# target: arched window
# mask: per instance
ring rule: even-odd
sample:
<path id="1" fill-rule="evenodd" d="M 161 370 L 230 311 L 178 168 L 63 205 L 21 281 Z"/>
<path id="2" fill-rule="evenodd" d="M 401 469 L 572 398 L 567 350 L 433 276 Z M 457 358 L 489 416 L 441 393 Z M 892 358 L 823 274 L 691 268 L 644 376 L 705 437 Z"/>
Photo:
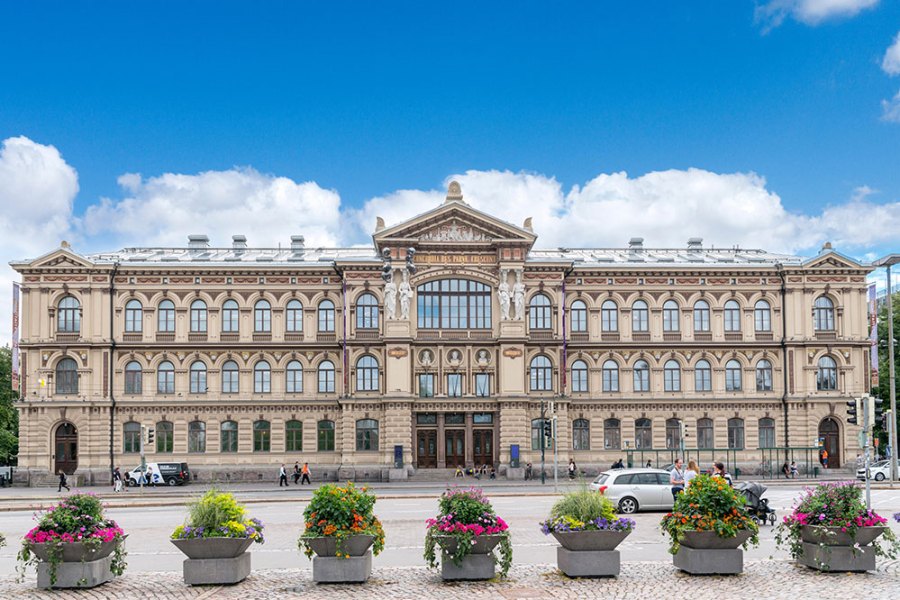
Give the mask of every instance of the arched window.
<path id="1" fill-rule="evenodd" d="M 663 306 L 663 330 L 666 332 L 677 332 L 680 330 L 679 319 L 679 305 L 673 300 L 667 300 Z"/>
<path id="2" fill-rule="evenodd" d="M 728 448 L 740 450 L 744 448 L 744 423 L 743 419 L 737 418 L 732 418 L 728 420 Z"/>
<path id="3" fill-rule="evenodd" d="M 590 434 L 589 421 L 585 419 L 575 419 L 573 422 L 573 450 L 590 450 Z"/>
<path id="4" fill-rule="evenodd" d="M 427 282 L 417 287 L 417 320 L 419 329 L 490 329 L 492 325 L 491 320 L 491 288 L 483 283 L 461 279 L 445 279 Z"/>
<path id="5" fill-rule="evenodd" d="M 60 333 L 76 333 L 80 332 L 80 321 L 81 317 L 80 304 L 78 300 L 71 296 L 66 296 L 58 303 L 57 318 L 57 331 Z"/>
<path id="6" fill-rule="evenodd" d="M 239 308 L 238 304 L 235 300 L 231 299 L 224 302 L 222 310 L 222 333 L 235 333 L 239 332 Z"/>
<path id="7" fill-rule="evenodd" d="M 761 359 L 756 366 L 756 387 L 758 392 L 767 391 L 772 391 L 773 387 L 773 372 L 771 362 L 765 359 Z"/>
<path id="8" fill-rule="evenodd" d="M 173 394 L 175 386 L 175 370 L 173 364 L 168 361 L 162 361 L 157 368 L 157 392 L 160 394 Z"/>
<path id="9" fill-rule="evenodd" d="M 766 417 L 759 419 L 758 423 L 759 441 L 758 448 L 771 448 L 775 447 L 775 424 L 774 419 Z"/>
<path id="10" fill-rule="evenodd" d="M 264 360 L 260 360 L 254 367 L 254 393 L 271 393 L 271 369 L 269 363 Z"/>
<path id="11" fill-rule="evenodd" d="M 333 421 L 327 420 L 322 420 L 317 423 L 317 450 L 321 452 L 326 451 L 334 451 L 335 447 L 335 425 Z"/>
<path id="12" fill-rule="evenodd" d="M 378 364 L 375 358 L 369 355 L 365 355 L 358 360 L 356 366 L 356 387 L 357 391 L 379 391 L 379 377 Z"/>
<path id="13" fill-rule="evenodd" d="M 263 420 L 258 420 L 253 423 L 253 452 L 270 452 L 271 448 L 271 426 L 269 421 Z"/>
<path id="14" fill-rule="evenodd" d="M 642 300 L 636 300 L 632 306 L 632 332 L 649 332 L 649 315 L 648 306 L 646 302 Z"/>
<path id="15" fill-rule="evenodd" d="M 705 360 L 699 360 L 695 366 L 695 391 L 699 392 L 706 391 L 711 391 L 711 366 L 709 362 Z"/>
<path id="16" fill-rule="evenodd" d="M 694 304 L 693 313 L 694 332 L 710 332 L 710 305 L 704 300 L 699 300 Z"/>
<path id="17" fill-rule="evenodd" d="M 298 361 L 290 361 L 286 368 L 286 393 L 295 393 L 299 394 L 303 392 L 303 371 L 301 363 Z"/>
<path id="18" fill-rule="evenodd" d="M 650 419 L 646 418 L 640 418 L 635 421 L 635 447 L 638 449 L 652 449 L 652 425 Z"/>
<path id="19" fill-rule="evenodd" d="M 377 451 L 379 448 L 379 442 L 378 421 L 373 419 L 362 419 L 356 421 L 356 451 Z"/>
<path id="20" fill-rule="evenodd" d="M 680 449 L 682 440 L 681 431 L 681 423 L 680 419 L 674 418 L 666 419 L 666 448 L 672 450 Z"/>
<path id="21" fill-rule="evenodd" d="M 157 313 L 157 329 L 159 333 L 175 333 L 175 304 L 170 300 L 164 300 L 159 303 Z"/>
<path id="22" fill-rule="evenodd" d="M 814 311 L 815 331 L 833 331 L 835 328 L 834 313 L 834 306 L 832 300 L 825 296 L 821 296 L 815 300 Z"/>
<path id="23" fill-rule="evenodd" d="M 318 304 L 318 332 L 326 333 L 335 331 L 335 306 L 333 302 L 329 300 L 324 300 Z"/>
<path id="24" fill-rule="evenodd" d="M 207 333 L 207 306 L 204 301 L 199 299 L 192 302 L 190 309 L 190 332 L 197 333 Z"/>
<path id="25" fill-rule="evenodd" d="M 288 420 L 285 425 L 285 452 L 300 452 L 303 450 L 302 427 L 302 422 L 295 420 Z"/>
<path id="26" fill-rule="evenodd" d="M 544 435 L 544 423 L 550 424 L 550 419 L 533 419 L 531 424 L 532 442 L 532 450 L 541 450 L 542 447 L 546 449 L 552 448 L 552 438 L 549 438 Z"/>
<path id="27" fill-rule="evenodd" d="M 572 374 L 572 392 L 586 392 L 589 390 L 588 385 L 588 369 L 587 365 L 584 361 L 578 360 L 573 363 L 571 372 Z"/>
<path id="28" fill-rule="evenodd" d="M 741 364 L 736 360 L 729 360 L 726 364 L 725 372 L 726 378 L 726 391 L 742 391 L 742 375 Z"/>
<path id="29" fill-rule="evenodd" d="M 587 308 L 585 303 L 580 300 L 576 300 L 571 305 L 570 317 L 571 323 L 571 332 L 587 332 Z"/>
<path id="30" fill-rule="evenodd" d="M 141 424 L 131 421 L 123 424 L 123 453 L 139 453 L 140 451 Z"/>
<path id="31" fill-rule="evenodd" d="M 173 452 L 174 444 L 174 428 L 173 423 L 166 421 L 156 422 L 155 430 L 156 440 L 156 452 L 170 454 Z"/>
<path id="32" fill-rule="evenodd" d="M 239 371 L 237 363 L 229 360 L 222 365 L 222 370 L 221 374 L 222 380 L 222 393 L 239 393 Z"/>
<path id="33" fill-rule="evenodd" d="M 740 306 L 736 300 L 730 300 L 725 303 L 724 310 L 724 326 L 726 332 L 741 332 L 741 315 Z"/>
<path id="34" fill-rule="evenodd" d="M 206 423 L 201 421 L 193 421 L 188 424 L 188 453 L 205 453 L 206 449 Z"/>
<path id="35" fill-rule="evenodd" d="M 608 360 L 603 363 L 602 369 L 603 389 L 604 392 L 619 392 L 619 373 L 618 364 L 612 360 Z"/>
<path id="36" fill-rule="evenodd" d="M 125 394 L 142 394 L 142 366 L 136 361 L 130 361 L 125 368 Z"/>
<path id="37" fill-rule="evenodd" d="M 822 391 L 831 391 L 837 389 L 837 368 L 835 360 L 828 356 L 823 356 L 818 360 L 817 377 L 817 390 Z"/>
<path id="38" fill-rule="evenodd" d="M 603 332 L 618 332 L 618 311 L 616 303 L 610 299 L 603 302 L 601 310 L 601 328 Z"/>
<path id="39" fill-rule="evenodd" d="M 56 387 L 56 394 L 65 395 L 78 394 L 79 390 L 79 380 L 76 361 L 71 358 L 64 358 L 57 363 L 55 371 Z"/>
<path id="40" fill-rule="evenodd" d="M 543 330 L 552 328 L 551 308 L 551 303 L 548 297 L 544 294 L 538 293 L 530 299 L 529 308 L 529 326 L 531 330 Z"/>
<path id="41" fill-rule="evenodd" d="M 379 315 L 378 302 L 375 296 L 370 293 L 364 293 L 358 298 L 356 306 L 356 329 L 377 329 L 379 325 Z"/>
<path id="42" fill-rule="evenodd" d="M 697 445 L 698 449 L 714 449 L 714 424 L 712 419 L 708 418 L 701 418 L 697 420 Z"/>
<path id="43" fill-rule="evenodd" d="M 755 303 L 754 314 L 754 324 L 756 332 L 771 332 L 771 309 L 769 303 L 765 300 L 759 300 Z"/>
<path id="44" fill-rule="evenodd" d="M 286 307 L 286 332 L 293 333 L 302 332 L 303 328 L 303 308 L 302 303 L 298 300 L 294 299 L 289 301 Z"/>
<path id="45" fill-rule="evenodd" d="M 668 360 L 664 366 L 664 390 L 668 392 L 676 392 L 681 391 L 681 387 L 680 366 L 678 362 L 674 360 Z"/>
<path id="46" fill-rule="evenodd" d="M 236 453 L 238 450 L 238 423 L 234 421 L 225 421 L 221 423 L 220 430 L 220 449 L 222 453 Z"/>
<path id="47" fill-rule="evenodd" d="M 531 391 L 552 391 L 552 368 L 550 360 L 546 356 L 538 355 L 531 360 L 530 367 L 530 387 Z"/>
<path id="48" fill-rule="evenodd" d="M 604 420 L 604 449 L 617 449 L 621 448 L 621 432 L 619 419 L 612 418 Z"/>
<path id="49" fill-rule="evenodd" d="M 190 393 L 197 394 L 201 394 L 206 393 L 208 387 L 207 384 L 207 367 L 203 362 L 198 360 L 192 363 L 190 369 Z"/>
<path id="50" fill-rule="evenodd" d="M 646 392 L 650 390 L 650 381 L 649 366 L 647 362 L 643 360 L 640 360 L 635 363 L 633 370 L 633 383 L 635 392 Z"/>
<path id="51" fill-rule="evenodd" d="M 126 303 L 125 310 L 125 333 L 135 333 L 142 332 L 142 305 L 140 301 L 136 299 L 132 299 Z"/>
<path id="52" fill-rule="evenodd" d="M 254 331 L 258 333 L 271 333 L 271 321 L 272 315 L 270 303 L 266 300 L 258 300 L 254 307 Z"/>
<path id="53" fill-rule="evenodd" d="M 335 390 L 335 369 L 334 365 L 331 361 L 325 360 L 318 366 L 318 393 L 333 393 Z"/>

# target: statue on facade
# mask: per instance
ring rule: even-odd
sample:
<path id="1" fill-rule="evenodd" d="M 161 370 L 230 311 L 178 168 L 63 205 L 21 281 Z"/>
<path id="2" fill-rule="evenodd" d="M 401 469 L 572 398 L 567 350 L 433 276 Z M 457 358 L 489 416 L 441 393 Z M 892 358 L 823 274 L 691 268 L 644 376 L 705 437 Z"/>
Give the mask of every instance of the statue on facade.
<path id="1" fill-rule="evenodd" d="M 507 281 L 508 277 L 506 269 L 501 271 L 500 283 L 498 287 L 498 293 L 499 299 L 501 320 L 510 320 L 510 303 L 511 299 L 510 288 Z"/>
<path id="2" fill-rule="evenodd" d="M 513 289 L 513 294 L 515 306 L 515 320 L 524 320 L 525 308 L 525 285 L 522 280 L 522 270 L 516 270 L 516 282 Z"/>
<path id="3" fill-rule="evenodd" d="M 410 303 L 413 296 L 413 291 L 409 282 L 409 272 L 404 269 L 403 274 L 403 280 L 399 287 L 400 309 L 400 319 L 405 320 L 409 319 Z"/>
<path id="4" fill-rule="evenodd" d="M 421 353 L 420 358 L 420 362 L 423 366 L 428 367 L 432 365 L 433 361 L 432 355 L 430 351 L 427 349 Z"/>
<path id="5" fill-rule="evenodd" d="M 489 362 L 490 359 L 488 353 L 485 349 L 480 349 L 477 355 L 477 361 L 480 366 L 486 366 Z"/>
<path id="6" fill-rule="evenodd" d="M 384 311 L 387 319 L 390 320 L 396 319 L 396 310 L 397 286 L 393 280 L 393 274 L 391 274 L 390 280 L 385 283 L 384 292 Z"/>

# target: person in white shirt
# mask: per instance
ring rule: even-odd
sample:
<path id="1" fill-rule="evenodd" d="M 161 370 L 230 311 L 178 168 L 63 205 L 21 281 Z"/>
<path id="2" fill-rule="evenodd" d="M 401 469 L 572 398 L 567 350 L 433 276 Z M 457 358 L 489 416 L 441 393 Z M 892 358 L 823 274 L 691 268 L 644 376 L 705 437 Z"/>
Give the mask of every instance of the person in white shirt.
<path id="1" fill-rule="evenodd" d="M 697 464 L 694 460 L 689 460 L 687 468 L 684 473 L 684 478 L 685 490 L 689 485 L 691 480 L 699 474 L 699 468 Z"/>
<path id="2" fill-rule="evenodd" d="M 685 480 L 683 468 L 683 462 L 681 458 L 676 458 L 673 468 L 670 475 L 670 482 L 672 486 L 672 491 L 673 499 L 677 497 L 678 494 L 684 491 L 685 485 Z"/>

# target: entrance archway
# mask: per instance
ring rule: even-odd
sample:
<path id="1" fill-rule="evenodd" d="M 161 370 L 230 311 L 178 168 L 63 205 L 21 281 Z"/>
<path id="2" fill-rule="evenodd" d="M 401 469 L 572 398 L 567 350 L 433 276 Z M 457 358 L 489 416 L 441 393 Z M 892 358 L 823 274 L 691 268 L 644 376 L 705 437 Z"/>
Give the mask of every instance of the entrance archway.
<path id="1" fill-rule="evenodd" d="M 823 449 L 828 452 L 828 468 L 837 468 L 841 466 L 841 459 L 840 430 L 838 422 L 833 417 L 827 417 L 820 422 L 818 433 L 819 437 L 823 439 L 824 443 Z"/>
<path id="2" fill-rule="evenodd" d="M 68 475 L 74 474 L 78 464 L 78 437 L 76 427 L 70 423 L 63 423 L 56 429 L 54 443 L 55 451 L 54 455 L 55 459 L 54 473 L 58 473 L 60 470 L 64 472 Z"/>

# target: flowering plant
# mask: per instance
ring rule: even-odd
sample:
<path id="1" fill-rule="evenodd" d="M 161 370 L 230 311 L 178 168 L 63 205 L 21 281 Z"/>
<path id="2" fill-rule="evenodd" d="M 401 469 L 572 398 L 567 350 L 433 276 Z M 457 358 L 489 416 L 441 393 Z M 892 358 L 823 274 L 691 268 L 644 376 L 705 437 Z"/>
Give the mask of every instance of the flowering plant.
<path id="1" fill-rule="evenodd" d="M 173 540 L 207 538 L 249 538 L 258 543 L 264 543 L 263 529 L 264 525 L 258 519 L 246 517 L 246 509 L 234 498 L 233 494 L 222 492 L 214 488 L 207 491 L 204 495 L 188 504 L 189 513 L 185 523 L 176 527 L 171 536 Z"/>
<path id="2" fill-rule="evenodd" d="M 691 480 L 690 485 L 682 492 L 677 495 L 672 511 L 664 516 L 660 525 L 664 532 L 670 536 L 671 542 L 669 550 L 670 554 L 676 554 L 687 531 L 713 531 L 721 538 L 735 538 L 740 531 L 748 531 L 752 534 L 743 545 L 745 549 L 750 545 L 759 545 L 759 527 L 745 508 L 746 501 L 743 495 L 733 488 L 724 478 L 705 475 L 699 475 Z"/>
<path id="3" fill-rule="evenodd" d="M 540 524 L 542 532 L 546 535 L 556 532 L 591 531 L 631 531 L 635 526 L 635 521 L 629 518 L 618 518 L 613 502 L 607 497 L 597 493 L 583 485 L 582 489 L 566 493 L 562 498 L 554 504 L 551 510 L 550 518 Z"/>
<path id="4" fill-rule="evenodd" d="M 27 532 L 22 541 L 22 545 L 17 557 L 19 564 L 19 579 L 23 579 L 27 565 L 36 564 L 39 560 L 33 551 L 36 545 L 46 545 L 49 567 L 49 576 L 51 585 L 55 584 L 58 565 L 62 562 L 63 543 L 78 543 L 95 551 L 105 542 L 116 542 L 110 569 L 116 575 L 124 574 L 126 552 L 122 543 L 125 537 L 123 530 L 113 520 L 104 518 L 102 504 L 94 494 L 77 493 L 69 496 L 61 501 L 53 508 L 36 517 L 38 525 Z"/>
<path id="5" fill-rule="evenodd" d="M 454 564 L 459 566 L 464 558 L 469 555 L 479 536 L 500 536 L 498 547 L 499 557 L 492 551 L 495 561 L 499 562 L 501 577 L 505 577 L 512 563 L 512 552 L 507 523 L 495 513 L 490 501 L 484 496 L 482 490 L 475 488 L 464 490 L 453 488 L 444 492 L 439 500 L 439 515 L 435 518 L 426 520 L 427 527 L 424 557 L 428 566 L 437 569 L 436 547 L 440 547 L 445 556 L 449 557 Z"/>
<path id="6" fill-rule="evenodd" d="M 776 542 L 778 546 L 787 545 L 791 556 L 797 560 L 803 553 L 801 531 L 804 526 L 840 528 L 841 532 L 848 533 L 855 540 L 857 530 L 862 527 L 881 527 L 887 523 L 887 519 L 868 509 L 862 498 L 862 490 L 853 482 L 819 484 L 814 488 L 806 488 L 790 514 L 784 517 L 783 521 L 776 529 Z M 884 527 L 883 539 L 888 542 L 883 548 L 878 539 L 871 543 L 876 554 L 894 558 L 900 545 L 890 528 Z"/>
<path id="7" fill-rule="evenodd" d="M 304 513 L 305 530 L 298 540 L 298 546 L 308 557 L 312 557 L 313 551 L 309 544 L 309 539 L 324 537 L 335 537 L 338 557 L 349 558 L 350 555 L 341 551 L 343 541 L 351 536 L 362 535 L 369 535 L 374 537 L 372 552 L 376 556 L 383 550 L 385 537 L 382 524 L 372 511 L 377 498 L 366 487 L 356 488 L 352 482 L 343 487 L 333 484 L 321 485 L 314 493 L 312 498 Z"/>

